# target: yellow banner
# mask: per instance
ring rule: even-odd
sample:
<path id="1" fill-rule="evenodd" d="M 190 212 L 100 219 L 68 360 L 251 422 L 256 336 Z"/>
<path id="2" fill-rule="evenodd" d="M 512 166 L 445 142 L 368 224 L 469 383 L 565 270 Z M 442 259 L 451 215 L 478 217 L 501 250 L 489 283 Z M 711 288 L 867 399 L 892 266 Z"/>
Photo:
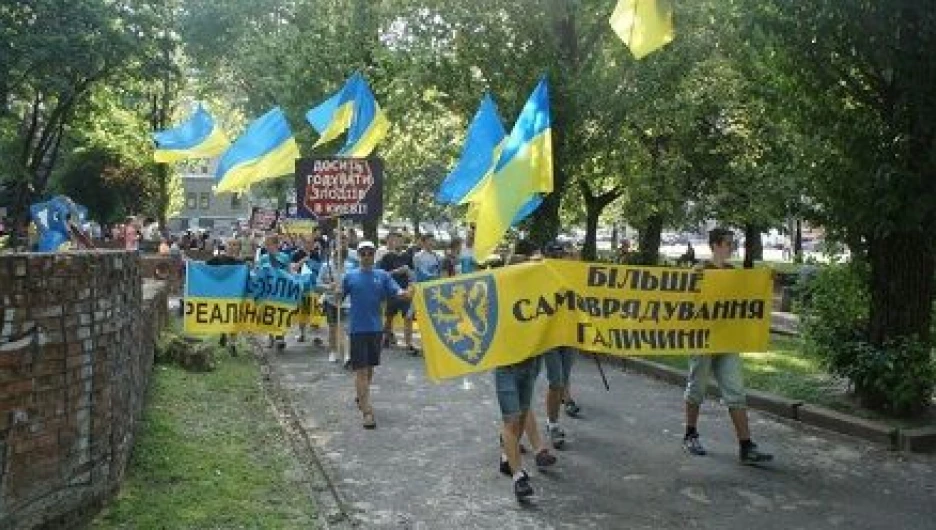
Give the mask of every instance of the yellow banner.
<path id="1" fill-rule="evenodd" d="M 311 219 L 287 218 L 281 218 L 279 221 L 282 231 L 287 234 L 294 235 L 303 235 L 312 234 L 318 226 L 318 221 Z"/>
<path id="2" fill-rule="evenodd" d="M 299 312 L 292 317 L 292 324 L 307 324 L 313 326 L 325 327 L 326 322 L 326 317 L 323 304 L 320 301 L 320 294 L 312 292 L 308 292 L 304 296 L 299 307 Z"/>
<path id="3" fill-rule="evenodd" d="M 184 328 L 187 334 L 200 335 L 227 333 L 250 332 L 280 334 L 286 333 L 291 325 L 295 309 L 287 304 L 275 303 L 269 301 L 259 304 L 252 300 L 215 298 L 202 298 L 188 297 L 183 300 L 185 304 L 184 319 Z"/>
<path id="4" fill-rule="evenodd" d="M 453 377 L 516 363 L 559 346 L 571 346 L 582 350 L 619 356 L 763 351 L 768 345 L 773 281 L 769 270 L 705 270 L 611 265 L 558 260 L 546 260 L 418 284 L 414 301 L 421 328 L 428 375 L 434 379 Z"/>

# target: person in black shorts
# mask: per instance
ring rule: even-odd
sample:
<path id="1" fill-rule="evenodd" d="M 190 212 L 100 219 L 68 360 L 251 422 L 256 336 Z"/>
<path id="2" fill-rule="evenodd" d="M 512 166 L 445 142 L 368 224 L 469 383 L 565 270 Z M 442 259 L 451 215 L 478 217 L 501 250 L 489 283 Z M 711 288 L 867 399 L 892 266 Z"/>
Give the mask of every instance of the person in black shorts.
<path id="1" fill-rule="evenodd" d="M 387 236 L 387 251 L 381 258 L 377 267 L 389 273 L 394 281 L 404 290 L 409 286 L 413 274 L 411 258 L 404 250 L 402 237 L 399 233 L 393 232 Z M 383 347 L 389 347 L 394 346 L 396 341 L 393 329 L 393 322 L 396 315 L 400 314 L 403 319 L 404 347 L 411 352 L 416 349 L 412 343 L 413 321 L 410 300 L 397 298 L 387 300 L 385 308 L 384 323 Z"/>

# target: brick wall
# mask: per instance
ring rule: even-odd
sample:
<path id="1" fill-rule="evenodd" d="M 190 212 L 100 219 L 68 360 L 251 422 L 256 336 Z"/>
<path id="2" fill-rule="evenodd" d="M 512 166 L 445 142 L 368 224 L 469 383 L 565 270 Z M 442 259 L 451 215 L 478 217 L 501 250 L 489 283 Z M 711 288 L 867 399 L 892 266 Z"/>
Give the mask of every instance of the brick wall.
<path id="1" fill-rule="evenodd" d="M 93 512 L 118 488 L 134 441 L 135 425 L 140 416 L 152 367 L 155 338 L 167 319 L 166 287 L 160 282 L 141 282 L 139 256 L 121 251 L 95 251 L 48 254 L 0 254 L 0 413 L 0 528 L 71 527 Z"/>

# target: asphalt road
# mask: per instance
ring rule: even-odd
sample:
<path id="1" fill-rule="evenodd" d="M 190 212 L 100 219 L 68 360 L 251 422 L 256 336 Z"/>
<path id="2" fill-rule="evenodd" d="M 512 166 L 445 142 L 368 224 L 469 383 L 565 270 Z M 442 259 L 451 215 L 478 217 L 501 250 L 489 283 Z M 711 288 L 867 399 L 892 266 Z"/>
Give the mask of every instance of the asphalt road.
<path id="1" fill-rule="evenodd" d="M 377 371 L 373 399 L 379 428 L 366 432 L 354 403 L 352 375 L 328 361 L 323 349 L 291 342 L 285 352 L 270 354 L 272 374 L 285 390 L 326 471 L 336 487 L 339 501 L 359 528 L 440 529 L 587 528 L 618 529 L 936 529 L 936 456 L 895 453 L 867 442 L 787 422 L 755 411 L 751 415 L 753 436 L 762 448 L 777 455 L 774 464 L 758 468 L 738 465 L 736 444 L 724 406 L 714 401 L 705 405 L 699 428 L 710 455 L 701 458 L 688 455 L 682 451 L 683 405 L 679 388 L 605 365 L 611 391 L 605 391 L 593 359 L 580 357 L 573 371 L 573 391 L 584 412 L 582 419 L 561 418 L 569 439 L 556 467 L 540 473 L 526 457 L 538 499 L 529 506 L 520 506 L 513 497 L 511 481 L 497 472 L 499 415 L 490 373 L 435 384 L 425 377 L 422 360 L 389 349 Z M 535 398 L 538 417 L 542 422 L 545 381 L 541 375 Z"/>

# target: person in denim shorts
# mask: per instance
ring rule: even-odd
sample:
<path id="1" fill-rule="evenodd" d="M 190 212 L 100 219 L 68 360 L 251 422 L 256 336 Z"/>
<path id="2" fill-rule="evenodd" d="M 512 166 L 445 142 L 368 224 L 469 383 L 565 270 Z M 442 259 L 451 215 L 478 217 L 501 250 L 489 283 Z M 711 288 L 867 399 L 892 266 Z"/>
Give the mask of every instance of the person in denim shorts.
<path id="1" fill-rule="evenodd" d="M 519 502 L 528 499 L 534 492 L 529 480 L 529 475 L 523 467 L 520 452 L 520 439 L 525 429 L 531 442 L 537 450 L 534 460 L 539 468 L 555 464 L 556 458 L 544 447 L 538 433 L 533 415 L 530 409 L 535 383 L 541 369 L 542 355 L 535 355 L 530 358 L 512 365 L 498 367 L 494 369 L 494 383 L 503 423 L 501 438 L 502 451 L 500 465 L 500 472 L 513 477 L 514 492 Z M 529 244 L 521 240 L 517 245 L 514 263 L 522 261 L 531 253 L 528 249 Z"/>
<path id="2" fill-rule="evenodd" d="M 689 370 L 685 392 L 686 414 L 686 430 L 683 442 L 684 448 L 692 455 L 701 456 L 707 454 L 699 439 L 697 424 L 701 405 L 704 399 L 705 389 L 710 373 L 715 378 L 734 426 L 739 443 L 739 457 L 742 464 L 755 464 L 769 461 L 773 459 L 772 455 L 759 451 L 756 444 L 751 440 L 747 411 L 741 359 L 739 353 L 722 353 L 707 355 L 693 355 L 689 357 Z M 734 268 L 727 261 L 731 254 L 733 246 L 732 232 L 723 228 L 716 228 L 709 232 L 709 242 L 712 252 L 712 261 L 699 264 L 698 269 L 727 269 Z"/>
<path id="3" fill-rule="evenodd" d="M 565 433 L 559 424 L 559 412 L 562 401 L 569 383 L 575 351 L 570 347 L 561 346 L 547 351 L 543 356 L 546 369 L 546 377 L 548 385 L 545 401 L 547 419 L 545 428 L 546 436 L 555 449 L 562 449 L 565 445 Z"/>

